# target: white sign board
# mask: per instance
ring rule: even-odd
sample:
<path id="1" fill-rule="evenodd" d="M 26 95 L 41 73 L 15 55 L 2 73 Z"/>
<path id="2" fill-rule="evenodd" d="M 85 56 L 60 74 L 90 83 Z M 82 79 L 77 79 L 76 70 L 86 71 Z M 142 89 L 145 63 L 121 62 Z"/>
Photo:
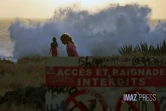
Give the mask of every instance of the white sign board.
<path id="1" fill-rule="evenodd" d="M 131 58 L 109 57 L 52 57 L 47 61 L 46 66 L 46 83 L 47 87 L 46 98 L 46 111 L 162 111 L 166 110 L 166 82 L 164 81 L 166 78 L 166 57 L 135 57 Z"/>

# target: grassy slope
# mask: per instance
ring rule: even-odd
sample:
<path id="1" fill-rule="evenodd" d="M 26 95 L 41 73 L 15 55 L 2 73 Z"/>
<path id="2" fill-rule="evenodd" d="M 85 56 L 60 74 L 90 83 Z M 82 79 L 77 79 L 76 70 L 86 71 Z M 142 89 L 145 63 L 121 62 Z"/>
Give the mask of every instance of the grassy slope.
<path id="1" fill-rule="evenodd" d="M 27 86 L 34 86 L 32 87 L 43 85 L 41 84 L 45 84 L 45 64 L 46 58 L 44 57 L 33 57 L 29 58 L 19 59 L 17 64 L 8 63 L 7 61 L 0 61 L 0 96 L 2 96 L 6 93 L 5 92 L 14 90 L 18 88 L 23 88 Z M 5 103 L 4 105 L 0 105 L 0 111 L 34 111 L 32 110 L 37 111 L 36 109 L 32 109 L 25 106 L 19 106 L 13 105 L 10 107 L 8 107 Z M 12 109 L 14 110 L 11 110 Z"/>

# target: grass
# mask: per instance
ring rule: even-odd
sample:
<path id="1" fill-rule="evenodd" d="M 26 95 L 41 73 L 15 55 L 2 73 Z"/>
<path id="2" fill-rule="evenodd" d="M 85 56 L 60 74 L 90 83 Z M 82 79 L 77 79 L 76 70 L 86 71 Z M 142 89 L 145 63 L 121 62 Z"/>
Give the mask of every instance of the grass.
<path id="1" fill-rule="evenodd" d="M 18 63 L 13 63 L 6 60 L 0 60 L 0 96 L 4 96 L 5 92 L 10 91 L 12 91 L 18 88 L 23 88 L 29 86 L 35 87 L 40 85 L 45 84 L 45 62 L 47 58 L 45 57 L 27 57 L 18 60 Z M 0 111 L 38 111 L 35 109 L 33 109 L 26 106 L 17 106 L 13 104 L 11 107 L 6 107 L 5 103 L 4 105 L 0 105 Z"/>
<path id="2" fill-rule="evenodd" d="M 12 106 L 10 107 L 9 108 L 7 104 L 4 104 L 0 106 L 0 111 L 39 111 L 38 109 L 31 108 L 27 106 L 23 105 L 22 106 L 18 106 L 14 104 L 10 105 Z M 12 109 L 13 110 L 11 110 L 11 109 Z"/>
<path id="3" fill-rule="evenodd" d="M 132 55 L 130 54 L 138 55 L 149 56 L 147 55 L 156 56 L 165 56 L 166 54 L 166 40 L 162 41 L 164 42 L 159 43 L 155 46 L 151 45 L 147 46 L 149 45 L 146 43 L 141 43 L 137 45 L 134 47 L 131 45 L 126 45 L 118 49 L 120 54 L 123 56 L 126 55 Z"/>

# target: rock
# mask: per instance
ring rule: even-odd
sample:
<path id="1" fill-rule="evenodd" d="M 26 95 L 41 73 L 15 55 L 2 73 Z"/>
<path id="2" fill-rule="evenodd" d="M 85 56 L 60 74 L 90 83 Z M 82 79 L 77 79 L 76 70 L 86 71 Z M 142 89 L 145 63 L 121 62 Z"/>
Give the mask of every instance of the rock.
<path id="1" fill-rule="evenodd" d="M 5 63 L 9 64 L 13 64 L 16 63 L 12 61 L 5 58 L 0 58 L 0 63 Z"/>
<path id="2" fill-rule="evenodd" d="M 17 89 L 16 91 L 12 91 L 5 93 L 6 94 L 2 97 L 0 97 L 0 104 L 7 103 L 9 104 L 7 105 L 11 105 L 12 103 L 16 103 L 16 105 L 20 105 L 23 104 L 31 107 L 41 109 L 39 110 L 44 110 L 45 104 L 45 96 L 46 90 L 44 85 L 43 85 L 39 87 L 29 87 L 31 86 L 21 89 Z"/>

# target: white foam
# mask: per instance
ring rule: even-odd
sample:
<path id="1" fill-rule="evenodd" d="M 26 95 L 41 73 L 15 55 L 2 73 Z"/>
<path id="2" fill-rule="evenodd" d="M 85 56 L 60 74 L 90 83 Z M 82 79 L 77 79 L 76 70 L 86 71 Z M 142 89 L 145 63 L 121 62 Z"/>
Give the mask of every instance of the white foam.
<path id="1" fill-rule="evenodd" d="M 153 44 L 158 43 L 166 38 L 166 23 L 160 23 L 152 29 L 149 23 L 150 21 L 149 16 L 151 13 L 151 9 L 146 6 L 133 5 L 129 5 L 123 6 L 115 5 L 98 12 L 99 13 L 91 14 L 87 11 L 78 11 L 80 10 L 75 11 L 73 7 L 63 9 L 54 15 L 53 20 L 48 20 L 42 25 L 34 23 L 30 21 L 28 25 L 23 23 L 19 19 L 10 25 L 9 30 L 11 40 L 15 43 L 13 53 L 13 57 L 22 57 L 32 55 L 41 55 L 43 56 L 48 55 L 49 51 L 50 43 L 53 36 L 56 36 L 58 41 L 59 46 L 58 51 L 59 56 L 66 56 L 66 52 L 64 46 L 59 39 L 60 35 L 63 33 L 69 33 L 74 40 L 77 45 L 77 49 L 80 56 L 106 56 L 114 54 L 118 54 L 118 48 L 124 45 L 130 44 L 135 45 L 141 42 L 146 42 L 149 44 Z"/>

